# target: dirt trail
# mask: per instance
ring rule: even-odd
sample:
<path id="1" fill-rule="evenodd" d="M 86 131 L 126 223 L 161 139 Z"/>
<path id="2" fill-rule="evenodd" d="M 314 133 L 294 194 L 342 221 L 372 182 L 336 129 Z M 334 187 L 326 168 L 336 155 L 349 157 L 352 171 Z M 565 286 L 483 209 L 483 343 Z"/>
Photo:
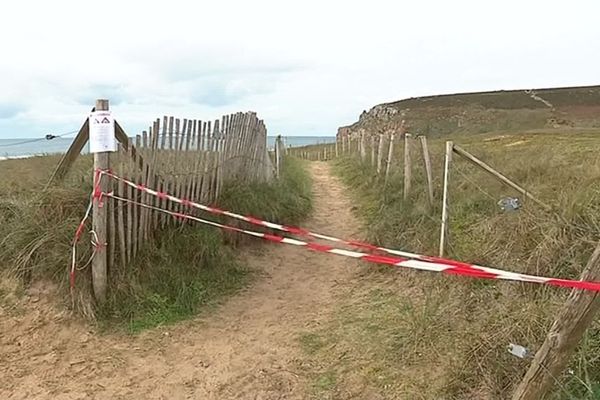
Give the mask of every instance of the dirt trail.
<path id="1" fill-rule="evenodd" d="M 56 309 L 46 302 L 44 294 L 33 292 L 21 316 L 0 310 L 0 399 L 81 399 L 85 398 L 182 399 L 302 399 L 307 397 L 309 366 L 303 364 L 298 339 L 300 333 L 315 327 L 324 320 L 334 305 L 334 296 L 353 276 L 356 262 L 339 257 L 306 251 L 300 248 L 272 244 L 246 257 L 252 267 L 265 272 L 253 286 L 228 301 L 208 316 L 169 327 L 155 329 L 134 337 L 109 335 L 99 337 L 79 322 L 69 318 L 67 312 Z M 333 177 L 326 163 L 310 163 L 314 183 L 315 209 L 312 217 L 305 225 L 312 229 L 345 237 L 356 237 L 358 226 L 351 213 L 351 205 L 340 182 Z"/>

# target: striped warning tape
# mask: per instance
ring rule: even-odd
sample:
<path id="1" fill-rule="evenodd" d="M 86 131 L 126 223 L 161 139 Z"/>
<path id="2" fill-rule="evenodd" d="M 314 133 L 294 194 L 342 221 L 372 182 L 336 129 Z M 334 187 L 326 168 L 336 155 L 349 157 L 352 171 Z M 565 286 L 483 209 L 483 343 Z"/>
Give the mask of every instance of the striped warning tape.
<path id="1" fill-rule="evenodd" d="M 422 261 L 430 263 L 450 266 L 454 268 L 472 272 L 470 276 L 479 276 L 487 274 L 509 280 L 539 283 L 545 283 L 549 280 L 553 280 L 555 286 L 562 286 L 583 288 L 585 282 L 541 277 L 482 266 L 439 257 L 423 255 L 400 250 L 391 249 L 354 240 L 347 240 L 314 232 L 307 229 L 265 221 L 251 216 L 246 216 L 222 209 L 201 204 L 188 200 L 179 198 L 165 192 L 161 192 L 136 183 L 123 177 L 118 176 L 111 171 L 102 170 L 97 172 L 120 181 L 135 189 L 145 192 L 153 196 L 171 201 L 190 207 L 198 209 L 217 215 L 223 215 L 247 222 L 252 224 L 277 230 L 296 235 L 306 236 L 374 251 L 379 251 L 409 259 Z M 578 286 L 563 285 L 564 282 L 576 282 Z M 597 290 L 588 286 L 587 290 Z"/>
<path id="2" fill-rule="evenodd" d="M 290 227 L 265 221 L 196 203 L 188 200 L 180 199 L 167 193 L 154 190 L 117 176 L 109 171 L 101 171 L 101 173 L 123 182 L 137 189 L 155 196 L 220 215 L 225 215 L 239 219 L 258 225 L 293 233 L 305 235 L 367 248 L 374 250 L 379 250 L 402 256 L 403 258 L 372 254 L 336 248 L 330 246 L 264 233 L 239 228 L 203 219 L 182 213 L 165 210 L 157 207 L 116 196 L 112 193 L 102 193 L 103 196 L 110 197 L 120 201 L 130 202 L 140 206 L 171 215 L 177 218 L 191 220 L 223 229 L 261 238 L 269 241 L 305 247 L 312 250 L 330 253 L 364 260 L 371 262 L 395 266 L 478 278 L 510 280 L 589 290 L 600 291 L 600 282 L 581 281 L 565 279 L 550 278 L 518 273 L 440 258 L 427 256 L 375 246 L 359 242 L 344 240 L 324 235 L 317 234 L 301 228 L 292 227 L 292 231 L 286 230 Z"/>
<path id="3" fill-rule="evenodd" d="M 459 262 L 454 262 L 454 264 L 431 261 L 386 256 L 364 253 L 356 251 L 341 249 L 326 245 L 265 233 L 257 232 L 207 220 L 179 212 L 162 209 L 154 206 L 117 196 L 112 193 L 103 193 L 105 197 L 112 198 L 116 200 L 133 204 L 170 215 L 178 219 L 189 220 L 216 227 L 233 232 L 241 233 L 273 242 L 304 247 L 314 251 L 330 253 L 362 260 L 374 263 L 414 269 L 487 279 L 496 279 L 527 282 L 596 291 L 600 291 L 600 282 L 591 282 L 561 279 L 551 278 L 515 273 L 507 271 L 483 267 L 477 268 L 471 266 L 465 267 Z"/>

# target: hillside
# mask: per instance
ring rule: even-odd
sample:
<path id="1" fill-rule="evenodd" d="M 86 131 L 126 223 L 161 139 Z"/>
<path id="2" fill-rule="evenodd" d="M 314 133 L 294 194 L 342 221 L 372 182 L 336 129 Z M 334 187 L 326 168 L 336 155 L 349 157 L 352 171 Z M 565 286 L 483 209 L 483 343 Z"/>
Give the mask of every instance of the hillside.
<path id="1" fill-rule="evenodd" d="M 480 133 L 494 131 L 505 131 L 556 128 L 600 128 L 600 86 L 575 87 L 466 93 L 418 97 L 377 105 L 370 110 L 362 113 L 357 122 L 351 125 L 339 128 L 338 135 L 355 134 L 363 129 L 367 132 L 383 133 L 387 131 L 398 129 L 402 120 L 406 121 L 410 131 L 431 136 L 438 136 L 456 133 Z"/>

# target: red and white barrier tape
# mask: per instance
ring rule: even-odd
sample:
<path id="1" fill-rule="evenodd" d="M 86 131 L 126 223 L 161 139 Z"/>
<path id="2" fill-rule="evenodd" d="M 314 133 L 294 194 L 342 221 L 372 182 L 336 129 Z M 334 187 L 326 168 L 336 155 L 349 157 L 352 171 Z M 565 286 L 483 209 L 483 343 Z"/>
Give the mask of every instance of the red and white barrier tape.
<path id="1" fill-rule="evenodd" d="M 251 217 L 242 215 L 178 198 L 167 193 L 157 191 L 118 176 L 110 171 L 97 170 L 96 181 L 92 199 L 100 201 L 104 195 L 120 201 L 133 203 L 143 207 L 168 214 L 181 219 L 187 219 L 227 230 L 262 238 L 269 241 L 305 247 L 315 251 L 326 252 L 377 263 L 415 269 L 431 271 L 480 278 L 510 280 L 589 290 L 600 291 L 600 282 L 581 281 L 543 277 L 518 273 L 475 265 L 447 259 L 416 254 L 372 245 L 360 242 L 340 239 L 326 235 L 315 233 L 305 229 L 277 224 Z M 290 238 L 247 230 L 206 220 L 186 214 L 166 210 L 146 204 L 118 197 L 111 193 L 103 193 L 98 190 L 99 182 L 103 174 L 120 181 L 134 188 L 159 198 L 171 201 L 218 215 L 224 215 L 238 219 L 257 225 L 279 230 L 293 234 L 312 237 L 388 253 L 401 256 L 405 258 L 383 256 L 335 248 L 330 246 L 306 242 Z M 81 228 L 87 218 L 87 214 L 79 228 Z M 76 268 L 72 267 L 73 276 Z M 79 236 L 82 233 L 78 227 Z M 72 259 L 75 260 L 75 252 Z M 76 240 L 74 243 L 74 253 Z"/>
<path id="2" fill-rule="evenodd" d="M 72 248 L 72 257 L 69 278 L 71 294 L 73 297 L 73 292 L 75 285 L 75 273 L 78 268 L 76 266 L 76 260 L 77 256 L 76 252 L 78 243 L 83 233 L 87 221 L 90 217 L 94 202 L 98 202 L 101 208 L 103 206 L 102 193 L 100 189 L 100 183 L 103 174 L 102 171 L 97 169 L 94 173 L 94 177 L 93 188 L 89 203 L 84 214 L 84 215 L 77 228 L 73 239 Z M 89 232 L 93 235 L 91 242 L 94 249 L 87 263 L 79 270 L 83 269 L 89 265 L 98 250 L 106 247 L 106 243 L 99 243 L 97 234 L 93 230 Z"/>
<path id="3" fill-rule="evenodd" d="M 600 282 L 590 282 L 550 278 L 521 274 L 489 268 L 479 269 L 472 266 L 465 267 L 458 262 L 454 262 L 454 264 L 395 257 L 383 256 L 336 248 L 329 246 L 311 242 L 306 242 L 291 238 L 248 230 L 203 219 L 182 213 L 162 209 L 154 206 L 117 196 L 112 193 L 103 193 L 104 196 L 120 201 L 126 202 L 167 214 L 179 219 L 185 219 L 220 228 L 225 230 L 244 234 L 274 242 L 304 247 L 314 251 L 330 253 L 380 264 L 422 270 L 479 278 L 518 281 L 581 289 L 596 291 L 600 291 Z"/>
<path id="4" fill-rule="evenodd" d="M 307 229 L 279 224 L 263 220 L 250 216 L 246 216 L 229 211 L 197 203 L 189 200 L 178 198 L 168 193 L 157 191 L 116 175 L 111 171 L 99 171 L 100 175 L 105 175 L 122 182 L 133 188 L 144 192 L 156 197 L 208 212 L 217 215 L 224 215 L 256 225 L 273 229 L 296 235 L 307 236 L 332 242 L 344 244 L 373 251 L 378 251 L 410 259 L 424 261 L 430 263 L 446 265 L 463 270 L 472 269 L 472 276 L 479 276 L 488 274 L 502 276 L 500 279 L 539 283 L 544 283 L 548 280 L 554 280 L 556 286 L 561 286 L 561 282 L 566 282 L 560 279 L 546 278 L 513 272 L 437 257 L 418 254 L 400 250 L 391 249 L 366 243 L 359 241 L 342 239 L 313 232 Z M 576 281 L 566 280 L 569 282 L 582 282 Z"/>
<path id="5" fill-rule="evenodd" d="M 76 247 L 82 235 L 85 228 L 85 225 L 90 216 L 92 208 L 93 203 L 93 199 L 91 199 L 85 213 L 83 218 L 80 223 L 75 233 L 74 238 L 72 245 L 72 259 L 69 277 L 71 292 L 74 288 L 75 284 L 76 258 Z M 93 256 L 92 254 L 90 261 Z"/>

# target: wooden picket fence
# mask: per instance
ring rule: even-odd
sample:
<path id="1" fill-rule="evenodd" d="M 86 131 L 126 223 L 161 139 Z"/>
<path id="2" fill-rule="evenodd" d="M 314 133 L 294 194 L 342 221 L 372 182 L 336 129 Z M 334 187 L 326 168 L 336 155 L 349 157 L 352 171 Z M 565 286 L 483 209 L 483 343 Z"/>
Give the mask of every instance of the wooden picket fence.
<path id="1" fill-rule="evenodd" d="M 275 179 L 280 173 L 284 148 L 280 137 L 276 143 L 276 151 L 271 153 L 267 146 L 267 132 L 264 122 L 258 119 L 255 112 L 238 112 L 213 121 L 165 117 L 155 120 L 148 129 L 132 139 L 123 129 L 118 122 L 114 121 L 115 137 L 119 144 L 116 152 L 94 153 L 94 171 L 110 171 L 94 183 L 100 193 L 112 193 L 119 201 L 93 201 L 91 217 L 95 248 L 92 260 L 92 280 L 95 299 L 101 303 L 106 299 L 109 271 L 124 267 L 134 259 L 146 245 L 156 239 L 159 231 L 165 228 L 185 224 L 185 220 L 177 219 L 159 210 L 195 215 L 198 211 L 169 200 L 152 196 L 139 188 L 145 187 L 180 198 L 206 204 L 215 204 L 225 184 L 232 181 L 263 182 Z M 47 187 L 60 182 L 66 175 L 88 141 L 90 133 L 90 120 L 86 118 L 76 137 L 51 176 Z M 108 111 L 108 100 L 98 99 L 94 110 Z M 132 182 L 134 187 L 125 183 L 122 179 Z M 95 179 L 101 176 L 94 172 Z"/>
<path id="2" fill-rule="evenodd" d="M 292 156 L 312 161 L 326 161 L 331 160 L 339 156 L 338 147 L 338 143 L 326 143 L 328 144 L 311 145 L 299 147 L 292 148 L 288 149 L 288 154 L 292 155 Z"/>
<path id="3" fill-rule="evenodd" d="M 267 133 L 264 123 L 256 117 L 256 113 L 248 112 L 223 116 L 220 120 L 210 121 L 191 120 L 168 117 L 158 119 L 145 131 L 135 137 L 135 143 L 129 146 L 121 144 L 111 163 L 112 169 L 116 175 L 179 198 L 190 199 L 200 203 L 211 204 L 217 200 L 225 182 L 236 180 L 253 181 L 269 181 L 275 177 L 276 171 L 267 150 Z M 144 242 L 151 240 L 157 230 L 184 223 L 169 216 L 135 204 L 140 203 L 175 212 L 183 212 L 182 206 L 164 199 L 160 199 L 139 191 L 119 181 L 111 180 L 109 189 L 118 196 L 131 201 L 109 202 L 107 243 L 108 243 L 108 267 L 129 263 L 138 253 Z M 186 208 L 185 213 L 194 214 L 193 210 Z"/>
<path id="4" fill-rule="evenodd" d="M 398 130 L 391 130 L 387 133 L 361 132 L 345 135 L 337 135 L 335 143 L 297 147 L 289 150 L 291 155 L 304 159 L 314 161 L 325 161 L 344 156 L 358 157 L 363 165 L 368 166 L 375 170 L 377 176 L 387 180 L 394 168 L 403 168 L 404 188 L 403 198 L 407 199 L 411 190 L 413 164 L 417 156 L 422 159 L 422 164 L 425 170 L 428 200 L 431 208 L 434 200 L 432 168 L 428 145 L 426 136 L 421 135 L 415 136 L 406 132 L 404 127 L 400 126 Z M 402 160 L 395 160 L 398 154 L 402 154 Z"/>

